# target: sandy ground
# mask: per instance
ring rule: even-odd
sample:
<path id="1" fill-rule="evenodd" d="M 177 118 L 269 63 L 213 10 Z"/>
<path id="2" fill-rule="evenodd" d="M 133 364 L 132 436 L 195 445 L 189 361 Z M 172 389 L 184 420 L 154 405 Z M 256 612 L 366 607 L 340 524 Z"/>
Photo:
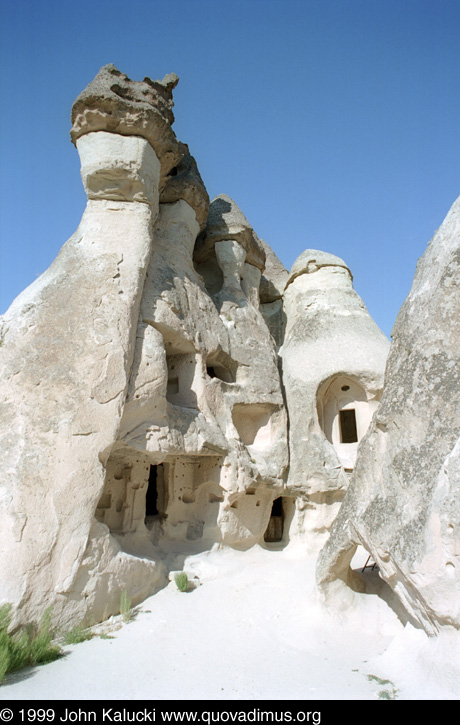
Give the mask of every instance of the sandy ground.
<path id="1" fill-rule="evenodd" d="M 184 594 L 172 583 L 138 607 L 131 622 L 123 624 L 115 617 L 97 631 L 107 631 L 113 639 L 94 638 L 81 644 L 65 647 L 65 657 L 51 664 L 10 675 L 0 688 L 0 700 L 250 700 L 390 700 L 460 699 L 460 632 L 447 631 L 437 638 L 430 638 L 410 624 L 404 624 L 387 604 L 377 595 L 354 595 L 353 605 L 340 612 L 328 613 L 318 604 L 314 584 L 315 559 L 289 547 L 282 551 L 269 551 L 256 547 L 248 552 L 218 550 L 187 558 L 183 568 L 200 576 L 201 586 Z"/>

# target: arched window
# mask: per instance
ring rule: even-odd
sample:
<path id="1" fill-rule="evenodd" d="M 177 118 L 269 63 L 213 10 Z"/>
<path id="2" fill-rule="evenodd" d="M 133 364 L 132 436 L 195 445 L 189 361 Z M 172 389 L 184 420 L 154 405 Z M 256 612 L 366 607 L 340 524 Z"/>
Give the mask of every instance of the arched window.
<path id="1" fill-rule="evenodd" d="M 357 381 L 347 375 L 339 375 L 322 383 L 318 391 L 317 404 L 319 423 L 326 437 L 334 447 L 343 466 L 348 469 L 353 468 L 356 457 L 357 445 L 366 432 L 376 406 L 369 403 L 365 390 Z"/>

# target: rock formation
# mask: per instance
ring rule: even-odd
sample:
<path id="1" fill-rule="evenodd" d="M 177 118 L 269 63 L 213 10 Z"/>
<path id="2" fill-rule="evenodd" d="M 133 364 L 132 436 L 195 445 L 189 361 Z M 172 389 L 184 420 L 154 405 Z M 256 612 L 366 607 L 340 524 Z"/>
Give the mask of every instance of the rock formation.
<path id="1" fill-rule="evenodd" d="M 283 382 L 289 419 L 290 464 L 287 485 L 288 492 L 297 496 L 297 507 L 303 509 L 299 521 L 305 544 L 312 550 L 318 550 L 325 540 L 348 486 L 348 479 L 354 467 L 358 443 L 365 434 L 380 397 L 389 342 L 371 318 L 361 299 L 353 289 L 351 272 L 343 261 L 334 255 L 316 250 L 305 250 L 294 263 L 284 291 L 283 306 L 286 322 L 284 342 L 280 350 Z"/>
<path id="2" fill-rule="evenodd" d="M 172 91 L 178 80 L 173 74 L 160 81 L 133 82 L 113 66 L 105 66 L 73 104 L 71 137 L 80 153 L 82 178 L 88 199 L 81 223 L 49 269 L 16 299 L 1 321 L 0 378 L 0 434 L 2 449 L 0 600 L 13 602 L 18 622 L 36 619 L 49 604 L 59 625 L 102 619 L 119 611 L 120 595 L 126 589 L 134 604 L 166 584 L 175 556 L 206 550 L 215 544 L 245 549 L 253 545 L 283 546 L 293 539 L 317 549 L 331 524 L 348 483 L 347 469 L 353 468 L 356 448 L 379 401 L 387 343 L 352 288 L 351 275 L 345 263 L 330 254 L 309 250 L 297 260 L 290 275 L 231 199 L 223 194 L 210 202 L 194 158 L 172 131 Z M 285 395 L 278 365 L 281 358 Z"/>
<path id="3" fill-rule="evenodd" d="M 390 585 L 412 617 L 431 635 L 444 625 L 460 627 L 460 503 L 458 486 L 460 478 L 460 288 L 460 198 L 455 203 L 418 264 L 412 288 L 396 320 L 386 372 L 382 401 L 369 431 L 361 446 L 351 484 L 329 539 L 320 556 L 317 570 L 319 586 L 327 602 L 341 605 L 352 598 L 352 589 L 362 590 L 365 585 L 362 577 L 351 569 L 350 562 L 357 545 L 363 544 L 378 565 L 381 577 Z"/>
<path id="4" fill-rule="evenodd" d="M 109 109 L 99 113 L 97 95 L 90 95 L 87 116 L 97 110 L 98 123 L 84 126 L 81 109 L 74 117 L 79 130 L 76 142 L 82 160 L 82 177 L 89 201 L 78 229 L 65 245 L 50 268 L 17 298 L 2 320 L 1 381 L 2 505 L 0 581 L 2 598 L 13 603 L 25 621 L 35 619 L 45 605 L 52 605 L 56 621 L 81 620 L 89 612 L 97 618 L 115 611 L 120 585 L 132 592 L 134 599 L 147 595 L 161 580 L 162 566 L 157 561 L 130 557 L 95 521 L 94 514 L 103 489 L 107 463 L 119 433 L 133 361 L 138 317 L 152 241 L 152 226 L 158 214 L 162 166 L 177 163 L 178 147 L 170 127 L 168 103 L 155 107 L 155 98 L 171 97 L 170 86 L 159 83 L 155 90 L 148 85 L 151 102 L 141 101 L 141 115 L 145 123 L 126 136 L 104 130 L 104 117 L 110 131 L 113 119 Z M 95 83 L 103 100 L 106 86 L 122 76 L 112 66 L 101 71 Z M 149 138 L 154 136 L 157 123 L 162 141 L 157 153 L 142 132 L 147 125 Z M 135 84 L 122 77 L 127 88 L 137 88 Z M 124 102 L 118 97 L 118 116 Z"/>

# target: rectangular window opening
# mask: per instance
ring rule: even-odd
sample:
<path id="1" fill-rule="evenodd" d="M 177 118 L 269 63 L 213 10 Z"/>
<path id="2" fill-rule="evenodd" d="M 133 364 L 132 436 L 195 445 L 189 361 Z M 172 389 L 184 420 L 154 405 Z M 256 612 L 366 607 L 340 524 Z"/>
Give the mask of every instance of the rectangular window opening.
<path id="1" fill-rule="evenodd" d="M 355 409 L 339 410 L 341 443 L 353 443 L 358 442 L 356 419 Z"/>

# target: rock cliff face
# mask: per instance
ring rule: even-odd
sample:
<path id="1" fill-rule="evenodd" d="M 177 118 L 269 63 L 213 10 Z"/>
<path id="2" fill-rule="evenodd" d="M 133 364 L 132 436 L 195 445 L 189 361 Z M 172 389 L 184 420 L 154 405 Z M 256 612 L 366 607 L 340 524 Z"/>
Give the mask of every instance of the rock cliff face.
<path id="1" fill-rule="evenodd" d="M 460 198 L 455 203 L 418 264 L 412 288 L 395 323 L 381 404 L 369 432 L 361 446 L 351 485 L 318 564 L 318 580 L 324 596 L 331 603 L 345 600 L 350 597 L 350 588 L 362 588 L 363 583 L 349 566 L 357 544 L 363 544 L 377 562 L 381 575 L 395 591 L 411 616 L 432 635 L 444 624 L 460 627 L 460 502 L 458 491 L 460 476 L 460 282 Z"/>
<path id="2" fill-rule="evenodd" d="M 167 574 L 176 554 L 182 557 L 218 544 L 244 549 L 256 544 L 275 548 L 296 540 L 317 549 L 336 515 L 359 442 L 379 401 L 387 344 L 352 288 L 351 274 L 341 259 L 309 249 L 295 264 L 290 276 L 265 242 L 261 241 L 231 198 L 221 195 L 210 202 L 194 158 L 172 131 L 172 91 L 178 80 L 173 74 L 160 81 L 133 82 L 113 66 L 106 66 L 74 103 L 71 136 L 80 154 L 82 179 L 89 200 L 80 225 L 47 272 L 19 296 L 2 319 L 0 355 L 1 522 L 0 599 L 14 603 L 17 621 L 35 620 L 51 604 L 56 623 L 63 626 L 90 618 L 99 620 L 119 611 L 120 593 L 127 590 L 134 604 L 167 583 Z M 278 360 L 282 360 L 285 398 Z"/>

